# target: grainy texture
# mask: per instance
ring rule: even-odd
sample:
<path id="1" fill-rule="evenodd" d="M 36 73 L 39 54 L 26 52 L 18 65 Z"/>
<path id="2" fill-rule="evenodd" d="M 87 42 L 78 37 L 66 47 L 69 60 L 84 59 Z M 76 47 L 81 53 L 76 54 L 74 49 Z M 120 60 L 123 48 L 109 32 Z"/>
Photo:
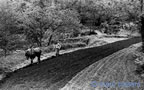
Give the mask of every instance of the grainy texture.
<path id="1" fill-rule="evenodd" d="M 90 65 L 107 56 L 116 52 L 117 51 L 127 47 L 131 45 L 132 44 L 140 42 L 141 39 L 139 38 L 131 38 L 133 39 L 123 40 L 125 41 L 120 41 L 106 45 L 98 47 L 91 48 L 82 50 L 80 50 L 70 53 L 65 54 L 61 56 L 50 59 L 44 61 L 40 64 L 39 65 L 35 64 L 34 65 L 25 67 L 10 74 L 9 77 L 5 78 L 1 84 L 1 90 L 57 90 L 61 88 L 79 72 L 81 71 Z M 100 69 L 101 73 L 99 74 L 103 74 L 103 70 Z M 92 73 L 89 71 L 90 72 L 85 72 L 88 74 Z M 102 62 L 109 62 L 107 61 L 103 61 L 102 59 Z M 114 64 L 115 64 L 115 62 L 111 63 Z M 112 61 L 114 60 L 112 59 L 111 59 Z M 111 68 L 113 68 L 112 66 Z M 88 76 L 87 78 L 89 78 Z M 109 64 L 108 65 L 109 67 Z"/>
<path id="2" fill-rule="evenodd" d="M 142 77 L 139 77 L 141 76 L 135 73 L 137 66 L 134 61 L 135 61 L 135 52 L 137 48 L 133 46 L 122 50 L 107 57 L 91 65 L 79 73 L 64 87 L 60 90 L 143 90 L 144 88 L 144 84 L 143 86 L 144 81 Z M 94 81 L 99 82 L 110 82 L 113 83 L 114 81 L 116 85 L 119 82 L 141 82 L 140 87 L 134 86 L 133 88 L 132 86 L 128 88 L 129 87 L 119 87 L 118 85 L 114 87 L 109 88 L 103 87 L 94 87 L 90 84 Z"/>

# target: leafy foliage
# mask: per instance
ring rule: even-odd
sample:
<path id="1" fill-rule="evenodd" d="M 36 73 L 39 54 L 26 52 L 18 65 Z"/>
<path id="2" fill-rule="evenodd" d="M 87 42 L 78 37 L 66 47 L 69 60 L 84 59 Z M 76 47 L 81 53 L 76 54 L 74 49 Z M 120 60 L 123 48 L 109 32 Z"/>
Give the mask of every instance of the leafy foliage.
<path id="1" fill-rule="evenodd" d="M 0 45 L 2 49 L 7 48 L 7 50 L 9 46 L 10 48 L 14 47 L 17 48 L 16 43 L 19 43 L 21 38 L 17 37 L 20 35 L 25 35 L 26 39 L 24 42 L 28 42 L 30 44 L 38 46 L 42 46 L 45 44 L 50 45 L 52 41 L 56 41 L 62 39 L 74 37 L 77 37 L 83 28 L 84 27 L 89 29 L 90 30 L 94 30 L 98 28 L 102 28 L 103 23 L 107 22 L 107 26 L 108 26 L 105 31 L 105 33 L 117 33 L 121 27 L 123 23 L 137 22 L 139 18 L 140 12 L 140 2 L 136 0 L 130 0 L 132 1 L 126 0 L 1 0 L 0 15 L 0 42 L 4 43 Z M 119 22 L 122 24 L 117 24 L 117 22 Z M 11 44 L 11 43 L 15 43 L 16 44 Z"/>
<path id="2" fill-rule="evenodd" d="M 17 34 L 18 32 L 16 24 L 17 24 L 14 14 L 12 13 L 10 8 L 8 4 L 4 3 L 3 6 L 1 3 L 0 7 L 1 5 L 0 10 L 0 41 L 1 45 L 0 43 L 0 48 L 4 50 L 5 54 L 6 57 L 7 51 L 12 50 L 13 50 L 16 45 L 15 43 L 17 39 L 17 36 L 13 34 Z"/>
<path id="3" fill-rule="evenodd" d="M 48 6 L 42 7 L 38 5 L 36 5 L 32 3 L 29 4 L 31 5 L 27 8 L 23 9 L 22 13 L 20 9 L 17 13 L 19 21 L 20 22 L 22 27 L 25 29 L 25 33 L 27 37 L 27 39 L 33 43 L 37 43 L 39 47 L 40 46 L 42 45 L 42 40 L 46 32 L 51 32 L 51 34 L 49 38 L 48 43 L 50 42 L 54 33 L 61 33 L 70 32 L 71 29 L 72 30 L 77 30 L 77 29 L 79 26 L 79 21 L 77 17 L 78 14 L 75 11 L 67 9 L 63 10 L 58 9 L 60 8 L 54 7 L 50 7 Z M 23 4 L 26 5 L 28 4 Z M 68 29 L 69 31 L 67 31 Z"/>

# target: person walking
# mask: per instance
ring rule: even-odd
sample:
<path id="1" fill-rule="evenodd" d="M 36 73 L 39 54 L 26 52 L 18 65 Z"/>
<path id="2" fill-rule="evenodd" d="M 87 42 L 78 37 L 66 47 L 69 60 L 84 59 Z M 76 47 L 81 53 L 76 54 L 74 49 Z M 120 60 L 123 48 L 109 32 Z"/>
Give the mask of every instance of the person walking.
<path id="1" fill-rule="evenodd" d="M 56 56 L 59 56 L 59 52 L 61 48 L 61 45 L 58 41 L 55 46 L 56 52 Z"/>

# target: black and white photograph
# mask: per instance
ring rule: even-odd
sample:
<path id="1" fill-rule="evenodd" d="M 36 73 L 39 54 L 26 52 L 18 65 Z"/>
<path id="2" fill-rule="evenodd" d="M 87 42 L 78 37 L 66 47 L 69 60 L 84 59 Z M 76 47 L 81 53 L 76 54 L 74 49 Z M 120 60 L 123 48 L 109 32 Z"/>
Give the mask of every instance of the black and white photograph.
<path id="1" fill-rule="evenodd" d="M 144 90 L 144 0 L 0 0 L 0 90 Z"/>

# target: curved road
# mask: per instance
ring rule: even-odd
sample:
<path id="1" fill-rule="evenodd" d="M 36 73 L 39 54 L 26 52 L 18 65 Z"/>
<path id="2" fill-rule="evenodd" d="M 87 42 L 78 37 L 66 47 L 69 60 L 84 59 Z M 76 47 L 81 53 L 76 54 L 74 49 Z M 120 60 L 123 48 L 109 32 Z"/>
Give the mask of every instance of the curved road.
<path id="1" fill-rule="evenodd" d="M 117 51 L 127 47 L 133 44 L 137 43 L 141 41 L 141 39 L 137 37 L 138 38 L 133 38 L 126 40 L 116 42 L 102 46 L 98 47 L 91 48 L 83 50 L 79 50 L 74 52 L 65 54 L 51 59 L 45 60 L 41 63 L 39 65 L 35 64 L 31 66 L 28 66 L 24 68 L 18 70 L 8 75 L 9 76 L 2 81 L 1 82 L 1 90 L 16 90 L 17 87 L 17 90 L 27 90 L 31 88 L 33 90 L 47 90 L 46 87 L 49 90 L 58 90 L 58 88 L 62 88 L 68 81 L 72 79 L 72 77 L 76 75 L 79 72 L 93 63 L 107 56 L 116 52 Z"/>

